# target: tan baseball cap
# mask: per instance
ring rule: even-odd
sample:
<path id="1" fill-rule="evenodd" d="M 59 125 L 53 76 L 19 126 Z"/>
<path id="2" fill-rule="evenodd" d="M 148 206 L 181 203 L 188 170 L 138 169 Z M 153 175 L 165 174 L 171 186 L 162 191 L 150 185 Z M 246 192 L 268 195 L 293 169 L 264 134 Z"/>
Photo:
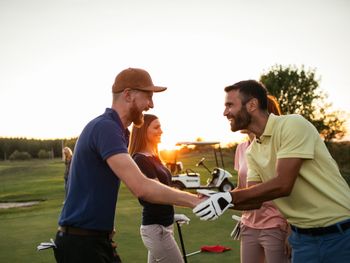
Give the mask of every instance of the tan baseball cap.
<path id="1" fill-rule="evenodd" d="M 112 91 L 113 93 L 117 93 L 121 92 L 126 89 L 139 90 L 146 91 L 161 92 L 166 90 L 168 88 L 164 87 L 156 86 L 154 85 L 150 76 L 148 72 L 142 69 L 136 68 L 129 68 L 122 71 L 116 76 L 115 81 L 112 87 Z"/>

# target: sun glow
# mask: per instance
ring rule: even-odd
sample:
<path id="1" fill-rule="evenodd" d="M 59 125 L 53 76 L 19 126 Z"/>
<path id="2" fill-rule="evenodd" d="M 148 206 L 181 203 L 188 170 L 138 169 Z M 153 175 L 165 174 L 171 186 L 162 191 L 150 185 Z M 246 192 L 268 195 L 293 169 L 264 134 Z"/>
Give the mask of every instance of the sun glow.
<path id="1" fill-rule="evenodd" d="M 349 1 L 324 1 L 316 7 L 311 1 L 279 1 L 267 4 L 260 1 L 224 1 L 221 5 L 214 1 L 202 1 L 200 6 L 196 1 L 158 1 L 151 9 L 149 1 L 109 1 L 105 5 L 92 1 L 83 8 L 70 3 L 80 1 L 62 1 L 57 9 L 34 0 L 30 4 L 22 4 L 30 1 L 2 1 L 0 11 L 0 32 L 3 37 L 0 52 L 0 67 L 2 74 L 0 86 L 1 137 L 52 138 L 78 137 L 87 122 L 101 114 L 111 104 L 111 85 L 117 73 L 127 67 L 140 67 L 149 71 L 155 84 L 168 87 L 167 91 L 154 96 L 154 114 L 159 117 L 164 128 L 164 140 L 159 149 L 174 149 L 176 142 L 194 140 L 199 137 L 212 141 L 218 140 L 223 144 L 240 141 L 242 136 L 231 132 L 227 120 L 223 117 L 224 103 L 224 87 L 244 79 L 257 79 L 274 64 L 293 65 L 315 68 L 322 79 L 319 86 L 329 94 L 329 101 L 334 103 L 335 109 L 350 111 L 347 73 L 350 65 Z M 253 11 L 269 5 L 270 16 L 262 20 L 261 12 Z M 247 13 L 251 16 L 248 22 L 240 23 Z M 122 10 L 135 10 L 133 17 Z M 285 15 L 286 4 L 292 11 Z M 240 10 L 233 17 L 232 10 Z M 315 30 L 309 35 L 310 26 Z M 211 63 L 203 63 L 203 58 Z M 276 20 L 282 22 L 276 26 Z"/>
<path id="2" fill-rule="evenodd" d="M 164 151 L 173 151 L 178 149 L 178 146 L 176 146 L 176 143 L 170 142 L 162 142 L 158 145 L 158 149 Z"/>

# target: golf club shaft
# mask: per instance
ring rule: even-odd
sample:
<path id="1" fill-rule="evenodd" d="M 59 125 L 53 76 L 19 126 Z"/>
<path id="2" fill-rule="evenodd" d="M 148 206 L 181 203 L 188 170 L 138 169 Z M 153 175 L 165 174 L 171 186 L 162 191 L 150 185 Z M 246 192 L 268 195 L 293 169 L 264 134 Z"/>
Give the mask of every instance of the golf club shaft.
<path id="1" fill-rule="evenodd" d="M 193 252 L 186 255 L 186 257 L 188 257 L 196 254 L 201 253 L 201 250 L 200 250 Z"/>
<path id="2" fill-rule="evenodd" d="M 178 230 L 180 241 L 182 249 L 183 256 L 184 260 L 185 263 L 187 263 L 187 261 L 185 249 L 182 235 L 181 228 L 180 224 L 177 222 L 176 222 Z"/>

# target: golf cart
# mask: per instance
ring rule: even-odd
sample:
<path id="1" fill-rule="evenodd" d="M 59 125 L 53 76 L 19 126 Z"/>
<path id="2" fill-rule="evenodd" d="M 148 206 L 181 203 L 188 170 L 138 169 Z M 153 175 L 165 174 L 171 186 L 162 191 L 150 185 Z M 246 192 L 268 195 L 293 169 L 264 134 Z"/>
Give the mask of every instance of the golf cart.
<path id="1" fill-rule="evenodd" d="M 168 168 L 173 172 L 172 181 L 172 186 L 181 190 L 186 189 L 206 189 L 217 188 L 218 190 L 223 192 L 230 191 L 235 187 L 228 179 L 233 176 L 229 172 L 225 170 L 223 158 L 221 148 L 219 142 L 204 142 L 179 142 L 175 145 L 180 146 L 213 146 L 215 160 L 216 166 L 212 171 L 204 164 L 205 158 L 202 158 L 196 165 L 196 167 L 202 166 L 208 171 L 211 176 L 208 180 L 206 185 L 200 185 L 200 174 L 190 169 L 183 170 L 182 162 L 177 162 L 175 157 L 175 163 L 167 163 Z M 220 158 L 221 164 L 219 164 L 218 156 Z M 217 149 L 214 147 L 218 145 Z"/>

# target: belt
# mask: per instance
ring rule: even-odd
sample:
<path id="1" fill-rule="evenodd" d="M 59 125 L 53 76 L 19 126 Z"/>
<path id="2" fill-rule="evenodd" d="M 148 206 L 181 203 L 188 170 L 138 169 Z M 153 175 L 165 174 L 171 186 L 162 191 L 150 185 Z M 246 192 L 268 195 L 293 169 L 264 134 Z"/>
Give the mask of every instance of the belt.
<path id="1" fill-rule="evenodd" d="M 69 235 L 90 236 L 99 237 L 104 237 L 109 238 L 111 237 L 111 233 L 107 231 L 104 231 L 92 230 L 80 228 L 69 226 L 59 226 L 58 229 L 58 231 Z"/>
<path id="2" fill-rule="evenodd" d="M 341 233 L 345 231 L 350 228 L 350 221 L 347 222 L 341 223 L 340 223 L 325 227 L 313 228 L 301 228 L 291 225 L 291 229 L 295 232 L 302 234 L 305 234 L 315 236 L 331 234 L 337 233 Z"/>

